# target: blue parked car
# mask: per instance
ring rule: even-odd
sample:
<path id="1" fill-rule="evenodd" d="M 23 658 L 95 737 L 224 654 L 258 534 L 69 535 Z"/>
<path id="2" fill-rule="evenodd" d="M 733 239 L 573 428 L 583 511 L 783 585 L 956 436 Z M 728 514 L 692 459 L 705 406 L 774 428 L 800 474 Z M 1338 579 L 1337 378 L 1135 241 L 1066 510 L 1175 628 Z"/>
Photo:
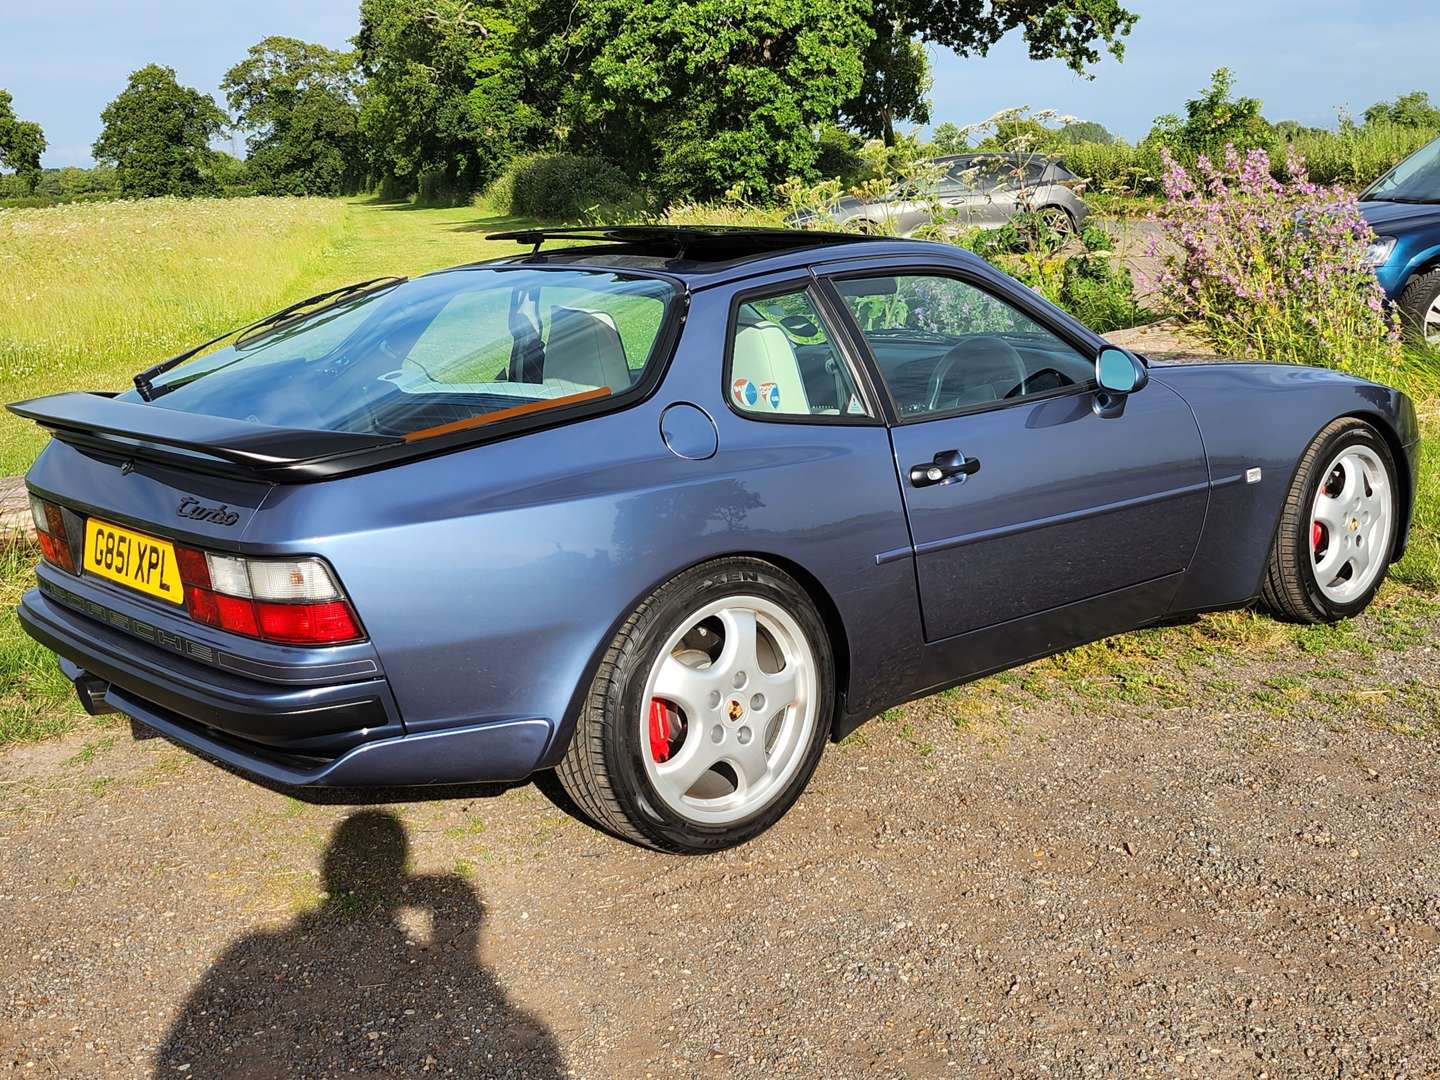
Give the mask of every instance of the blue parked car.
<path id="1" fill-rule="evenodd" d="M 1397 306 L 1411 334 L 1433 345 L 1440 345 L 1440 138 L 1406 159 L 1361 194 L 1361 210 L 1379 238 L 1369 251 L 1371 260 L 1386 294 Z"/>
<path id="2" fill-rule="evenodd" d="M 1328 622 L 1360 613 L 1407 542 L 1419 434 L 1412 404 L 1400 392 L 1331 371 L 1258 364 L 1153 365 L 1108 343 L 976 257 L 948 245 L 796 231 L 633 227 L 505 233 L 533 251 L 409 280 L 376 280 L 302 303 L 203 350 L 142 371 L 127 393 L 69 393 L 10 406 L 55 435 L 27 477 L 45 561 L 19 608 L 24 628 L 54 651 L 90 710 L 118 710 L 188 747 L 271 782 L 295 785 L 428 785 L 517 780 L 550 769 L 593 824 L 629 840 L 671 851 L 710 851 L 755 837 L 798 799 L 825 745 L 889 706 L 1088 641 L 1189 613 L 1256 603 L 1288 619 Z M 590 243 L 540 251 L 556 238 Z"/>

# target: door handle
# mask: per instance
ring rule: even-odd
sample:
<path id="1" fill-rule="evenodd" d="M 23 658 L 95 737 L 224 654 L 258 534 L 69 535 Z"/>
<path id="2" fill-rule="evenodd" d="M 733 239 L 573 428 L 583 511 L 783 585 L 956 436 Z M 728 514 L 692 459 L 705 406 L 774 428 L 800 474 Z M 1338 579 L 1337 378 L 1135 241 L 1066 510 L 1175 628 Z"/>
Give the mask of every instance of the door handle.
<path id="1" fill-rule="evenodd" d="M 978 473 L 981 464 L 978 458 L 968 458 L 958 450 L 947 450 L 935 454 L 931 462 L 913 466 L 909 469 L 909 480 L 913 487 L 925 487 L 946 483 L 963 481 L 965 477 Z"/>

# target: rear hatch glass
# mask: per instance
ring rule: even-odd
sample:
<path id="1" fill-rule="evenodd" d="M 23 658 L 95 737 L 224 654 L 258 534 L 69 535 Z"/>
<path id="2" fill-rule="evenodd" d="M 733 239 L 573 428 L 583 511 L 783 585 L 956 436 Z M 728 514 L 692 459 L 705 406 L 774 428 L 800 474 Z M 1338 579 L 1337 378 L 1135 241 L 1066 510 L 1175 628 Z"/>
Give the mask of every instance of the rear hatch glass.
<path id="1" fill-rule="evenodd" d="M 570 405 L 621 398 L 642 387 L 661 358 L 656 353 L 678 294 L 666 280 L 611 272 L 523 267 L 478 267 L 449 271 L 375 289 L 236 338 L 228 345 L 155 378 L 150 396 L 154 406 L 272 426 L 419 438 Z M 121 399 L 142 401 L 135 390 Z"/>

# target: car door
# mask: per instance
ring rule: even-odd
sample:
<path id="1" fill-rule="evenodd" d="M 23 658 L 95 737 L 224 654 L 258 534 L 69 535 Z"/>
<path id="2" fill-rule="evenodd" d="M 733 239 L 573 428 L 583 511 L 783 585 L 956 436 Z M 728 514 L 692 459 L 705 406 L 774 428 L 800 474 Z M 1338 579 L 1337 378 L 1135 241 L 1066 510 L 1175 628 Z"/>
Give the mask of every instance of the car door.
<path id="1" fill-rule="evenodd" d="M 1017 199 L 1016 164 L 1008 155 L 980 155 L 973 162 L 969 174 L 975 193 L 973 204 L 973 219 L 977 225 L 991 227 L 1003 225 L 1013 217 L 1018 208 Z"/>
<path id="2" fill-rule="evenodd" d="M 939 182 L 939 201 L 949 224 L 962 228 L 973 228 L 988 222 L 989 199 L 987 193 L 981 189 L 978 166 L 971 158 L 961 158 L 950 163 L 943 178 Z"/>
<path id="3" fill-rule="evenodd" d="M 1135 623 L 1162 614 L 1196 546 L 1208 499 L 1208 471 L 1196 421 L 1180 396 L 1156 382 L 1125 398 L 1120 409 L 1096 410 L 1093 351 L 1045 318 L 1043 309 L 956 270 L 905 269 L 832 279 L 837 301 L 848 311 L 893 402 L 892 443 L 911 533 L 926 641 L 934 642 L 1038 615 L 1146 583 L 1161 583 L 1130 608 Z"/>

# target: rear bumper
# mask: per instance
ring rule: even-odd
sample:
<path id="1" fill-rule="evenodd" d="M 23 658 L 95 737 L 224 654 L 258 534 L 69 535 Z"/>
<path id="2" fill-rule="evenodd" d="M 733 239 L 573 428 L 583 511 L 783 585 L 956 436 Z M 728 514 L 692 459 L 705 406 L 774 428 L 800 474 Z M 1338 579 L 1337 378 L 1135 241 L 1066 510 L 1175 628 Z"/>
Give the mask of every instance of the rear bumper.
<path id="1" fill-rule="evenodd" d="M 363 743 L 331 760 L 313 761 L 258 753 L 210 733 L 111 686 L 105 700 L 116 709 L 181 744 L 243 772 L 280 785 L 321 787 L 420 786 L 520 780 L 530 774 L 549 740 L 551 729 L 547 720 L 526 719 L 406 735 Z"/>
<path id="2" fill-rule="evenodd" d="M 413 786 L 519 780 L 532 773 L 552 735 L 552 724 L 543 718 L 522 718 L 408 734 L 383 677 L 360 678 L 323 685 L 275 684 L 221 670 L 147 643 L 116 627 L 133 625 L 117 610 L 106 618 L 72 609 L 86 599 L 47 579 L 46 588 L 27 591 L 17 611 L 25 632 L 60 656 L 62 669 L 92 705 L 102 702 L 179 743 L 245 773 L 279 784 L 302 786 Z"/>

